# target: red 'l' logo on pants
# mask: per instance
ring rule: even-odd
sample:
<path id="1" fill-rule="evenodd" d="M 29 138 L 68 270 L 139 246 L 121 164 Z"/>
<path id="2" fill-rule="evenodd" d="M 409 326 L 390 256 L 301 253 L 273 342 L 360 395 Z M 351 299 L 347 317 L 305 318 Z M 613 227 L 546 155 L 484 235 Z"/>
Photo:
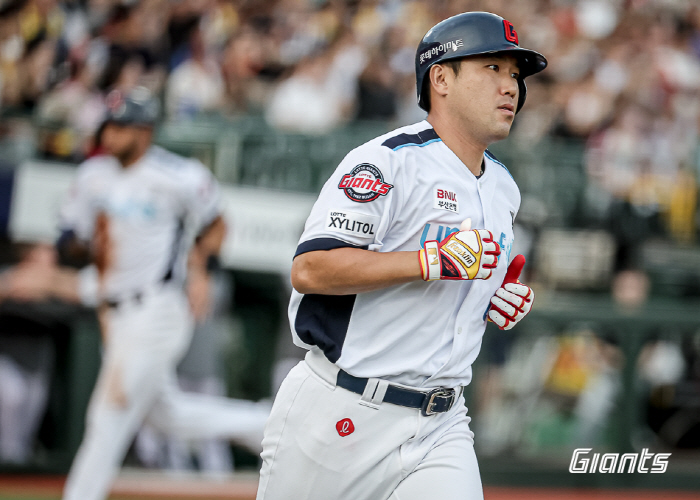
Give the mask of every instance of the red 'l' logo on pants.
<path id="1" fill-rule="evenodd" d="M 336 427 L 338 433 L 342 438 L 354 432 L 355 428 L 353 423 L 348 417 L 337 422 Z"/>

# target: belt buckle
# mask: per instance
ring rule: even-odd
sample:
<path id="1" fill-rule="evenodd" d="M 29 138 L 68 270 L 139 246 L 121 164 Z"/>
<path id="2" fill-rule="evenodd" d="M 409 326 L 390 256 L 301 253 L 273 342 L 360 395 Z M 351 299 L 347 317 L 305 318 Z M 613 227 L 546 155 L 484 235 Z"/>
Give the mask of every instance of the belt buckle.
<path id="1" fill-rule="evenodd" d="M 437 388 L 426 394 L 426 398 L 421 409 L 422 416 L 429 416 L 438 413 L 443 413 L 438 411 L 433 411 L 433 408 L 436 404 L 435 399 L 445 397 L 449 398 L 449 403 L 445 411 L 449 410 L 453 404 L 456 397 L 455 389 Z"/>

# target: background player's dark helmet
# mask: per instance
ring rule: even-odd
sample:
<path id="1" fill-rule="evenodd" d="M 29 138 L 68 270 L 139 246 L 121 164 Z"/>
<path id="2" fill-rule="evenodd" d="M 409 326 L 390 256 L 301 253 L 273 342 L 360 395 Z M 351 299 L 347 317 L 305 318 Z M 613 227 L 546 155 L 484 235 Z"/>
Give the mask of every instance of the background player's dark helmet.
<path id="1" fill-rule="evenodd" d="M 122 125 L 153 127 L 159 116 L 160 108 L 159 101 L 153 96 L 149 90 L 143 87 L 138 87 L 126 93 L 116 90 L 109 93 L 106 98 L 106 104 L 107 110 L 104 119 L 104 123 L 116 123 Z"/>
<path id="2" fill-rule="evenodd" d="M 522 108 L 526 97 L 526 87 L 523 78 L 542 71 L 547 65 L 547 61 L 543 55 L 535 51 L 519 47 L 517 32 L 510 22 L 495 14 L 484 12 L 468 12 L 456 15 L 440 22 L 425 34 L 418 47 L 415 61 L 418 99 L 419 107 L 427 111 L 428 75 L 430 69 L 434 64 L 449 60 L 459 59 L 469 56 L 492 54 L 506 54 L 516 57 L 519 62 L 520 76 L 518 80 L 519 88 L 519 98 L 516 113 Z"/>

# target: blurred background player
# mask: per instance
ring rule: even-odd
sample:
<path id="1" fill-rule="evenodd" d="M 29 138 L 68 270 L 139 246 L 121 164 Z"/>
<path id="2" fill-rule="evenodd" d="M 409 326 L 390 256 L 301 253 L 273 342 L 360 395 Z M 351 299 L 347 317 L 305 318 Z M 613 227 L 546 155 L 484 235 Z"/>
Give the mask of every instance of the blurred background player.
<path id="1" fill-rule="evenodd" d="M 198 162 L 178 156 L 151 145 L 154 124 L 158 114 L 158 103 L 145 88 L 138 88 L 127 95 L 117 92 L 108 96 L 109 109 L 100 138 L 102 150 L 109 154 L 94 156 L 79 168 L 77 179 L 61 212 L 62 235 L 57 245 L 65 260 L 75 262 L 89 255 L 94 264 L 76 273 L 60 268 L 48 283 L 29 271 L 23 277 L 34 280 L 35 292 L 48 289 L 49 295 L 98 304 L 105 350 L 101 370 L 88 410 L 85 435 L 70 472 L 63 497 L 68 500 L 103 499 L 136 432 L 144 421 L 160 430 L 183 439 L 226 437 L 257 453 L 267 412 L 267 405 L 179 391 L 174 370 L 190 344 L 195 318 L 206 316 L 209 306 L 209 268 L 213 268 L 226 229 L 218 208 L 218 187 L 210 172 Z"/>

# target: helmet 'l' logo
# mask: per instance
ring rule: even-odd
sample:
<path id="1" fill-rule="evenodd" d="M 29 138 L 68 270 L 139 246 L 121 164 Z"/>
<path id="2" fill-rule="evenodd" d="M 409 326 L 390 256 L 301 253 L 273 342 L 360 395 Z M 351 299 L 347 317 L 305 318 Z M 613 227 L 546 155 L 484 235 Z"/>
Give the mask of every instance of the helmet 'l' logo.
<path id="1" fill-rule="evenodd" d="M 503 21 L 505 33 L 505 39 L 513 43 L 518 44 L 518 36 L 513 24 L 508 21 L 504 19 Z"/>

